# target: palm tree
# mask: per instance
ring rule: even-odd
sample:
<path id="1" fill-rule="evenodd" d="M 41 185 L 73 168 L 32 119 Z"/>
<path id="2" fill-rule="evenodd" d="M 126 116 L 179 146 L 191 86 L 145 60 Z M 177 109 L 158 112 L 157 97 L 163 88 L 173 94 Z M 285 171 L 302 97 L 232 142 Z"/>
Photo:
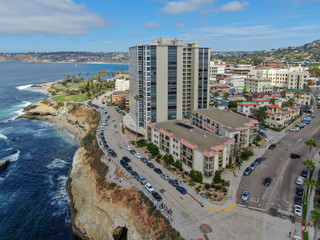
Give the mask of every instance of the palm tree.
<path id="1" fill-rule="evenodd" d="M 136 112 L 136 120 L 137 118 L 136 127 L 136 141 L 138 137 L 137 138 L 138 131 L 138 127 L 139 121 L 138 116 L 139 106 L 138 108 L 139 104 L 139 102 L 138 104 L 140 97 L 139 95 L 135 95 L 134 97 L 134 101 L 135 100 L 137 105 Z"/>
<path id="2" fill-rule="evenodd" d="M 253 112 L 253 116 L 257 121 L 258 119 L 259 125 L 259 134 L 261 131 L 261 127 L 263 123 L 264 125 L 265 120 L 267 117 L 267 107 L 265 106 L 254 110 Z"/>
<path id="3" fill-rule="evenodd" d="M 313 140 L 315 139 L 308 139 L 305 143 L 308 148 L 309 146 L 309 157 L 311 160 L 311 152 L 313 147 L 318 147 L 317 143 Z"/>
<path id="4" fill-rule="evenodd" d="M 313 238 L 314 240 L 318 239 L 317 237 L 317 233 L 319 222 L 320 224 L 320 209 L 318 208 L 315 209 L 311 212 L 312 216 L 312 220 L 314 224 L 314 238 Z"/>
<path id="5" fill-rule="evenodd" d="M 316 189 L 317 187 L 318 189 L 318 185 L 317 180 L 313 179 L 315 178 L 312 178 L 308 179 L 305 183 L 305 185 L 309 188 L 307 189 L 311 189 L 311 191 L 309 191 L 309 195 L 307 196 L 309 200 L 309 196 L 310 197 L 312 191 Z"/>
<path id="6" fill-rule="evenodd" d="M 311 174 L 311 169 L 315 169 L 316 164 L 315 163 L 313 160 L 307 160 L 302 163 L 306 166 L 307 166 L 308 170 L 309 178 L 313 177 L 309 174 Z"/>

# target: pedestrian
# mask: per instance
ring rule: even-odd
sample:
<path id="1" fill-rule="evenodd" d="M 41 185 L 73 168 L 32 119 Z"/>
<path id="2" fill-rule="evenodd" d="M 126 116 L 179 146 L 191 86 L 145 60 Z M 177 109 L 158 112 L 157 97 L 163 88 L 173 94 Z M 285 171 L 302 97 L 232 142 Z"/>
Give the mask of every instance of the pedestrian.
<path id="1" fill-rule="evenodd" d="M 112 177 L 110 173 L 109 176 L 110 179 Z"/>
<path id="2" fill-rule="evenodd" d="M 290 230 L 289 232 L 289 237 L 290 239 L 292 234 Z"/>
<path id="3" fill-rule="evenodd" d="M 295 228 L 294 232 L 296 236 L 297 233 L 297 230 Z"/>
<path id="4" fill-rule="evenodd" d="M 234 175 L 237 177 L 238 175 L 239 174 Z"/>

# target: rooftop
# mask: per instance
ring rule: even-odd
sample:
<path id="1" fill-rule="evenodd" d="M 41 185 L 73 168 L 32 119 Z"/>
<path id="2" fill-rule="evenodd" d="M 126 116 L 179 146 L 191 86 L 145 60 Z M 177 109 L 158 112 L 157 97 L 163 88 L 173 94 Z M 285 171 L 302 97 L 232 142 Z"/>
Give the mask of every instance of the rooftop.
<path id="1" fill-rule="evenodd" d="M 209 151 L 211 147 L 228 144 L 227 143 L 229 141 L 233 139 L 226 137 L 220 137 L 195 127 L 191 125 L 189 121 L 174 120 L 172 121 L 160 122 L 151 124 L 156 128 L 160 130 L 161 129 L 165 130 L 168 132 L 172 133 L 173 136 L 179 139 L 183 139 L 189 142 L 194 145 L 198 148 L 203 151 Z"/>
<path id="2" fill-rule="evenodd" d="M 257 121 L 241 115 L 240 115 L 236 113 L 224 110 L 212 109 L 204 109 L 202 110 L 196 110 L 193 112 L 197 112 L 202 115 L 206 116 L 211 119 L 221 124 L 222 125 L 232 127 L 232 128 L 247 127 L 246 123 L 248 123 L 252 121 Z"/>

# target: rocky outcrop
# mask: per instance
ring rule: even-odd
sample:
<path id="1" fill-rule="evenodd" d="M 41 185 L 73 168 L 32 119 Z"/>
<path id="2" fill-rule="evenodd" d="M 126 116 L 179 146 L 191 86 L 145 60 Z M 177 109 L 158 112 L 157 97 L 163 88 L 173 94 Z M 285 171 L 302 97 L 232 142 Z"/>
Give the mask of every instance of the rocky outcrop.
<path id="1" fill-rule="evenodd" d="M 9 160 L 0 160 L 0 171 L 5 169 L 9 164 L 10 163 Z"/>

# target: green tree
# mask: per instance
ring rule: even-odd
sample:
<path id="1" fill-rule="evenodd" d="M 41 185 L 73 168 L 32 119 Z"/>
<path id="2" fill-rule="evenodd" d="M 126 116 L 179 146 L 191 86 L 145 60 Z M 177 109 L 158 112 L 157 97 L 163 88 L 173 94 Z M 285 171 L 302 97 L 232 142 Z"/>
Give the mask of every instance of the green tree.
<path id="1" fill-rule="evenodd" d="M 312 152 L 312 148 L 314 147 L 318 147 L 317 143 L 313 140 L 315 139 L 308 139 L 305 143 L 305 144 L 309 149 L 309 158 L 312 159 L 311 152 Z"/>
<path id="2" fill-rule="evenodd" d="M 60 84 L 62 84 L 62 86 L 66 87 L 67 86 L 67 82 L 65 81 L 64 81 Z"/>
<path id="3" fill-rule="evenodd" d="M 253 112 L 253 116 L 257 121 L 258 119 L 259 125 L 259 134 L 261 131 L 261 127 L 264 123 L 266 118 L 267 118 L 267 107 L 265 106 L 254 110 Z"/>
<path id="4" fill-rule="evenodd" d="M 219 171 L 215 171 L 215 174 L 213 179 L 213 183 L 215 183 L 216 184 L 221 182 L 222 180 L 221 175 Z"/>
<path id="5" fill-rule="evenodd" d="M 306 182 L 305 180 L 305 185 L 307 186 L 309 190 L 309 194 L 306 199 L 310 200 L 310 196 L 313 190 L 314 191 L 317 187 L 318 189 L 318 185 L 317 180 L 314 180 L 316 179 L 310 177 L 310 180 L 309 178 Z M 306 204 L 308 204 L 307 202 Z"/>
<path id="6" fill-rule="evenodd" d="M 178 160 L 177 159 L 173 165 L 178 169 L 181 169 L 182 167 L 182 163 Z"/>
<path id="7" fill-rule="evenodd" d="M 201 183 L 203 178 L 202 173 L 200 171 L 192 170 L 190 171 L 190 175 L 193 180 L 193 181 Z"/>
<path id="8" fill-rule="evenodd" d="M 309 179 L 310 178 L 313 176 L 310 176 L 311 172 L 311 169 L 315 169 L 316 164 L 315 163 L 313 160 L 307 160 L 302 163 L 306 166 L 307 166 L 308 170 Z"/>
<path id="9" fill-rule="evenodd" d="M 221 95 L 217 92 L 215 92 L 214 91 L 213 96 L 217 97 Z"/>
<path id="10" fill-rule="evenodd" d="M 148 143 L 147 145 L 147 149 L 151 154 L 153 157 L 154 157 L 159 154 L 159 150 L 157 146 L 152 143 Z"/>
<path id="11" fill-rule="evenodd" d="M 165 154 L 163 158 L 166 164 L 173 164 L 174 163 L 174 159 L 172 155 L 170 154 Z"/>
<path id="12" fill-rule="evenodd" d="M 312 239 L 316 240 L 318 239 L 317 236 L 318 228 L 320 221 L 320 209 L 318 208 L 315 209 L 311 212 L 312 216 L 312 220 L 314 224 L 314 238 Z"/>

